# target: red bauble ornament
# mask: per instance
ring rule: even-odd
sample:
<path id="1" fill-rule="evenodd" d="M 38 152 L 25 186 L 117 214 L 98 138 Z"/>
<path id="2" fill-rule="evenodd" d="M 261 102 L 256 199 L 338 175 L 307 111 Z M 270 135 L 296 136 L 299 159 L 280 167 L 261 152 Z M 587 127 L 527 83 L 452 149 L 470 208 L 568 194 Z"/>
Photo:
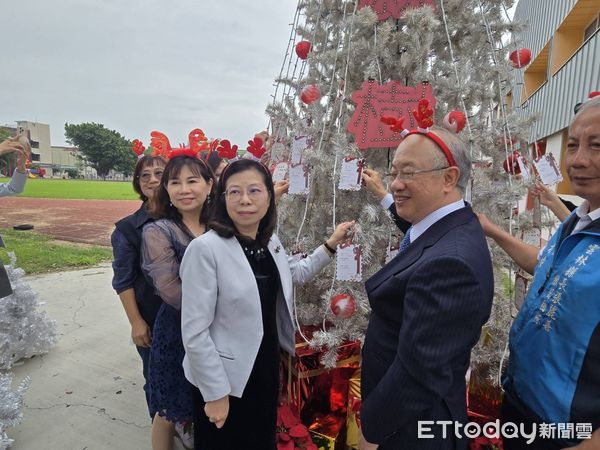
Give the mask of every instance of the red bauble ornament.
<path id="1" fill-rule="evenodd" d="M 311 50 L 312 44 L 308 41 L 301 41 L 296 44 L 295 49 L 296 53 L 300 59 L 305 60 L 307 59 L 308 55 Z"/>
<path id="2" fill-rule="evenodd" d="M 515 151 L 505 159 L 503 163 L 503 167 L 506 173 L 513 175 L 517 175 L 521 173 L 521 170 L 518 163 L 518 159 L 521 155 L 516 151 Z"/>
<path id="3" fill-rule="evenodd" d="M 306 104 L 310 104 L 320 99 L 321 95 L 319 88 L 314 84 L 312 85 L 308 85 L 303 88 L 301 92 L 300 97 L 301 101 Z"/>
<path id="4" fill-rule="evenodd" d="M 447 130 L 457 134 L 460 133 L 466 124 L 466 118 L 465 114 L 460 111 L 452 111 L 446 115 L 443 120 L 443 127 Z"/>
<path id="5" fill-rule="evenodd" d="M 351 295 L 347 294 L 338 294 L 331 299 L 330 303 L 330 307 L 334 315 L 339 318 L 347 318 L 351 317 L 354 313 L 356 309 L 356 303 L 354 299 Z"/>
<path id="6" fill-rule="evenodd" d="M 509 57 L 511 64 L 514 68 L 521 68 L 527 65 L 531 60 L 531 50 L 527 48 L 516 50 L 510 53 Z"/>

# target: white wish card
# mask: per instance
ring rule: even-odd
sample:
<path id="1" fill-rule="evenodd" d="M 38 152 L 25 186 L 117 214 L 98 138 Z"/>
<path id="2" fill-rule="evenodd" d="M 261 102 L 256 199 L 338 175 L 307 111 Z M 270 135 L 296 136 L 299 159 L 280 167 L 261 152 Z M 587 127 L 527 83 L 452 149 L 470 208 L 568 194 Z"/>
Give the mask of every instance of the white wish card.
<path id="1" fill-rule="evenodd" d="M 388 244 L 386 252 L 385 264 L 387 264 L 399 253 L 399 249 L 401 241 L 400 237 L 397 235 L 393 235 L 389 243 Z"/>
<path id="2" fill-rule="evenodd" d="M 550 186 L 555 184 L 563 180 L 563 178 L 556 162 L 551 152 L 542 156 L 539 160 L 534 162 L 535 167 L 539 175 L 541 180 L 545 185 Z"/>
<path id="3" fill-rule="evenodd" d="M 525 182 L 526 182 L 531 178 L 527 164 L 525 158 L 521 155 L 519 155 L 517 159 L 518 166 L 520 170 L 520 174 Z"/>
<path id="4" fill-rule="evenodd" d="M 337 266 L 336 271 L 336 279 L 340 281 L 351 281 L 360 282 L 362 279 L 362 263 L 361 256 L 362 250 L 360 245 L 349 244 L 349 245 L 339 246 L 336 253 L 336 262 Z"/>
<path id="5" fill-rule="evenodd" d="M 289 169 L 289 184 L 288 194 L 292 195 L 297 194 L 308 194 L 310 186 L 310 175 L 308 171 L 308 168 L 301 164 L 291 165 Z"/>
<path id="6" fill-rule="evenodd" d="M 289 163 L 285 162 L 279 162 L 272 167 L 272 178 L 274 182 L 281 181 L 285 179 L 288 171 L 289 165 Z"/>
<path id="7" fill-rule="evenodd" d="M 365 160 L 354 157 L 345 157 L 342 163 L 339 180 L 338 189 L 356 191 L 360 190 L 362 185 L 362 173 L 365 162 Z"/>
<path id="8" fill-rule="evenodd" d="M 302 154 L 306 149 L 310 147 L 310 144 L 308 136 L 295 136 L 292 142 L 291 151 L 291 164 L 294 165 L 300 164 L 302 159 Z"/>
<path id="9" fill-rule="evenodd" d="M 541 230 L 538 228 L 529 228 L 531 229 L 524 230 L 521 235 L 521 240 L 525 243 L 536 247 L 540 247 L 541 241 Z"/>

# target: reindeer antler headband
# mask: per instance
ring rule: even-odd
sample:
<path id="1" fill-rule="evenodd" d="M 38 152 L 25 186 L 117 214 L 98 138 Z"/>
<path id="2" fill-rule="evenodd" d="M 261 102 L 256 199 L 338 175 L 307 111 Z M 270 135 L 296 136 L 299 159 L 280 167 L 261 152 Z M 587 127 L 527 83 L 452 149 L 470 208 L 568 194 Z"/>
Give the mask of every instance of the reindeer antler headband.
<path id="1" fill-rule="evenodd" d="M 417 109 L 413 110 L 412 113 L 418 125 L 417 129 L 409 130 L 403 127 L 403 123 L 405 118 L 401 116 L 397 119 L 393 117 L 383 116 L 379 119 L 384 123 L 389 125 L 391 130 L 395 132 L 400 132 L 402 138 L 406 138 L 407 136 L 417 134 L 426 137 L 435 143 L 438 148 L 443 152 L 450 167 L 456 167 L 457 165 L 450 150 L 443 140 L 429 129 L 433 124 L 433 109 L 430 107 L 429 100 L 424 98 L 419 100 Z"/>

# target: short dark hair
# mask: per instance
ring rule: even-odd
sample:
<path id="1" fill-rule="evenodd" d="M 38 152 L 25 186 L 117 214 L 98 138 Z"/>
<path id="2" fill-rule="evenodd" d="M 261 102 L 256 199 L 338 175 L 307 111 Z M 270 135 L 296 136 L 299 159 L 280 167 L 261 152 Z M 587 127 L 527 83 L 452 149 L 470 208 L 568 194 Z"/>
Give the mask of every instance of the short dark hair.
<path id="1" fill-rule="evenodd" d="M 207 183 L 212 180 L 213 182 L 210 193 L 202 208 L 200 216 L 200 223 L 206 224 L 210 217 L 210 208 L 209 204 L 215 188 L 215 181 L 213 173 L 203 161 L 195 157 L 184 155 L 180 155 L 169 160 L 164 170 L 160 185 L 155 196 L 151 201 L 148 210 L 151 216 L 156 219 L 166 218 L 177 222 L 181 222 L 182 216 L 172 204 L 166 187 L 169 181 L 179 175 L 183 167 L 188 167 L 192 173 L 204 179 Z"/>
<path id="2" fill-rule="evenodd" d="M 142 170 L 148 167 L 152 167 L 156 165 L 161 165 L 165 166 L 166 162 L 162 156 L 157 156 L 145 155 L 137 161 L 134 171 L 132 184 L 135 191 L 139 196 L 142 201 L 145 202 L 149 199 L 144 195 L 140 185 L 140 178 Z"/>
<path id="3" fill-rule="evenodd" d="M 217 189 L 212 217 L 209 223 L 209 227 L 217 232 L 219 236 L 227 238 L 234 236 L 241 237 L 240 233 L 236 228 L 227 211 L 225 193 L 226 185 L 229 178 L 233 175 L 244 171 L 253 170 L 257 171 L 261 176 L 269 194 L 269 205 L 266 214 L 260 221 L 256 240 L 266 247 L 276 227 L 277 215 L 275 199 L 275 195 L 271 173 L 262 163 L 251 159 L 242 159 L 229 164 L 224 170 L 220 177 Z"/>

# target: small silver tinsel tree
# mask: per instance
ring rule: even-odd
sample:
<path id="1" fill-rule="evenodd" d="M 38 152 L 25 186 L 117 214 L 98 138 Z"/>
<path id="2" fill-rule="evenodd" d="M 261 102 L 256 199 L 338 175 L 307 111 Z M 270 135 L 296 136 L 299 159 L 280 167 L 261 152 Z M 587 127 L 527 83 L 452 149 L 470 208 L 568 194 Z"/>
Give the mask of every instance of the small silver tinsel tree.
<path id="1" fill-rule="evenodd" d="M 21 422 L 22 416 L 23 396 L 30 382 L 30 378 L 25 378 L 18 386 L 16 390 L 12 391 L 12 374 L 0 371 L 0 450 L 4 450 L 10 447 L 13 441 L 12 439 L 9 439 L 5 432 L 7 428 L 16 426 Z"/>
<path id="2" fill-rule="evenodd" d="M 23 279 L 24 271 L 16 266 L 16 258 L 13 252 L 9 253 L 11 264 L 5 267 L 13 288 L 13 294 L 0 299 L 0 370 L 9 370 L 16 361 L 36 355 L 47 353 L 52 345 L 57 342 L 57 334 L 56 323 L 47 316 L 45 312 L 38 310 L 37 294 L 33 291 L 28 283 Z"/>
<path id="3" fill-rule="evenodd" d="M 355 108 L 350 96 L 368 79 L 381 84 L 396 80 L 409 87 L 417 87 L 424 82 L 431 85 L 436 99 L 435 122 L 441 124 L 445 114 L 453 110 L 463 111 L 469 120 L 460 137 L 469 144 L 474 164 L 471 203 L 476 211 L 485 212 L 497 223 L 508 216 L 526 188 L 503 171 L 502 164 L 518 142 L 526 137 L 531 123 L 520 119 L 506 106 L 506 97 L 511 91 L 512 77 L 503 40 L 516 26 L 507 19 L 506 9 L 512 6 L 513 0 L 437 0 L 434 6 L 409 7 L 396 19 L 379 20 L 375 11 L 365 4 L 382 4 L 386 1 L 301 0 L 298 5 L 289 46 L 272 102 L 267 109 L 275 142 L 271 155 L 271 162 L 288 161 L 294 136 L 310 136 L 314 144 L 302 154 L 302 163 L 310 168 L 310 190 L 308 195 L 285 195 L 279 206 L 279 234 L 287 248 L 309 251 L 318 246 L 338 222 L 357 219 L 358 233 L 353 242 L 362 245 L 363 282 L 337 282 L 333 264 L 314 282 L 295 291 L 299 325 L 332 323 L 313 336 L 311 346 L 326 349 L 322 362 L 329 367 L 335 365 L 336 349 L 345 340 L 362 339 L 367 324 L 369 309 L 363 283 L 383 265 L 388 244 L 396 230 L 386 213 L 365 189 L 356 192 L 340 191 L 337 186 L 342 158 L 348 156 L 365 157 L 369 166 L 386 173 L 395 148 L 372 148 L 361 152 L 347 128 Z M 495 379 L 504 350 L 511 318 L 510 300 L 503 288 L 510 262 L 494 249 L 496 292 L 493 311 L 482 341 L 473 353 L 473 365 L 486 364 L 492 369 L 488 377 Z M 340 292 L 352 294 L 357 303 L 357 310 L 351 318 L 337 318 L 330 312 L 330 298 Z M 307 106 L 299 100 L 302 87 L 315 84 L 323 97 Z M 311 51 L 304 62 L 293 55 L 293 45 L 300 40 L 311 42 Z M 402 2 L 389 1 L 390 8 Z"/>
<path id="4" fill-rule="evenodd" d="M 46 313 L 38 310 L 36 295 L 27 282 L 23 280 L 24 271 L 16 266 L 16 258 L 12 251 L 9 255 L 11 263 L 5 267 L 13 289 L 13 293 L 0 299 L 0 450 L 8 448 L 13 441 L 6 436 L 6 429 L 20 423 L 22 416 L 21 410 L 23 403 L 23 396 L 30 382 L 29 378 L 25 378 L 13 392 L 11 385 L 13 377 L 9 370 L 19 360 L 48 352 L 50 348 L 57 340 L 57 331 L 55 322 L 47 317 Z"/>

